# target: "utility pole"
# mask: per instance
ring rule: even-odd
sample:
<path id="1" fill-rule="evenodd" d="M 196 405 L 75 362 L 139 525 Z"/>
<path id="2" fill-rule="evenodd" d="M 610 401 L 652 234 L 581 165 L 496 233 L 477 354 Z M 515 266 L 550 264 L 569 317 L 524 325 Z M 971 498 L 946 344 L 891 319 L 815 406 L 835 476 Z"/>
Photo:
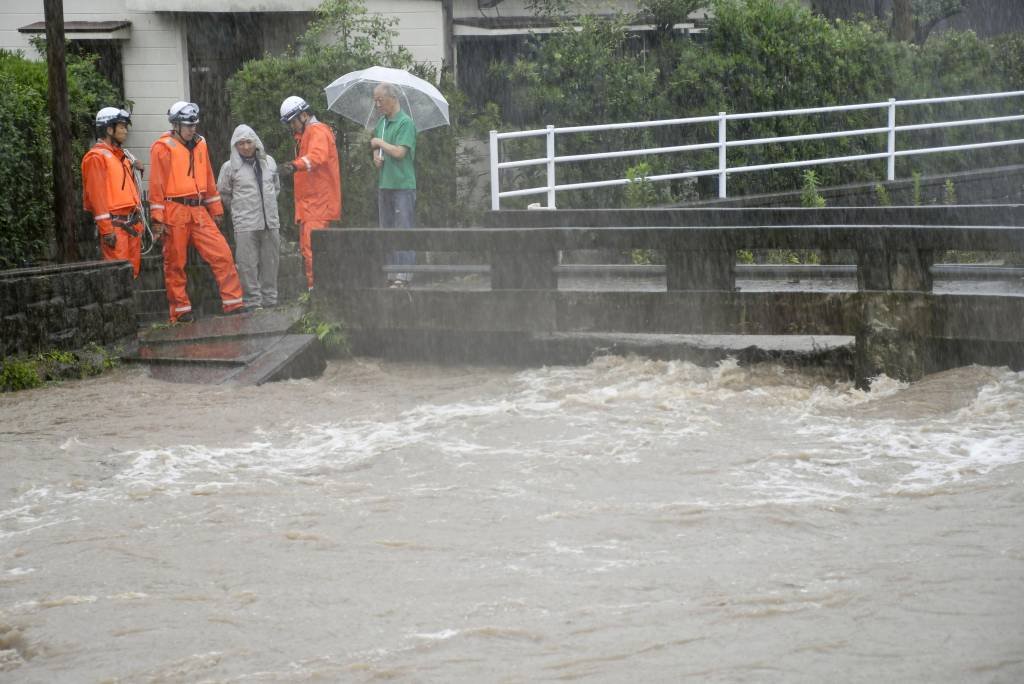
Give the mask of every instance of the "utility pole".
<path id="1" fill-rule="evenodd" d="M 75 209 L 71 151 L 71 131 L 66 69 L 63 0 L 43 0 L 46 32 L 48 75 L 48 105 L 50 124 L 54 188 L 54 215 L 58 260 L 65 263 L 79 261 L 77 234 L 77 213 Z"/>

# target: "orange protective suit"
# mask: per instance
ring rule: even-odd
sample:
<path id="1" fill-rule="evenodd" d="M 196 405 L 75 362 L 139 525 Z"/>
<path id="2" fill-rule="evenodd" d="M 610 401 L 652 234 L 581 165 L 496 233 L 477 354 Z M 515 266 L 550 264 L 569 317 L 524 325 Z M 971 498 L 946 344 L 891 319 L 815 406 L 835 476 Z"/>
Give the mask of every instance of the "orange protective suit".
<path id="1" fill-rule="evenodd" d="M 191 148 L 172 132 L 161 135 L 151 147 L 150 211 L 153 221 L 167 225 L 163 240 L 164 275 L 171 322 L 193 309 L 186 290 L 187 281 L 184 269 L 190 244 L 210 266 L 218 285 L 224 313 L 243 307 L 242 290 L 230 248 L 211 217 L 224 214 L 217 188 L 205 140 L 197 135 Z"/>
<path id="2" fill-rule="evenodd" d="M 96 223 L 100 238 L 100 247 L 104 260 L 127 260 L 132 264 L 134 277 L 138 278 L 141 262 L 141 240 L 143 229 L 141 222 L 141 205 L 139 191 L 136 185 L 131 162 L 120 147 L 99 140 L 84 156 L 81 164 L 83 184 L 83 202 L 85 210 L 91 213 Z M 112 247 L 102 238 L 111 234 L 115 236 L 115 243 Z"/>
<path id="3" fill-rule="evenodd" d="M 292 162 L 295 168 L 294 182 L 295 220 L 299 225 L 299 239 L 300 251 L 303 257 L 308 288 L 313 288 L 311 231 L 326 228 L 329 222 L 340 219 L 342 206 L 340 169 L 335 137 L 329 126 L 311 119 L 300 134 L 296 134 L 297 157 Z"/>

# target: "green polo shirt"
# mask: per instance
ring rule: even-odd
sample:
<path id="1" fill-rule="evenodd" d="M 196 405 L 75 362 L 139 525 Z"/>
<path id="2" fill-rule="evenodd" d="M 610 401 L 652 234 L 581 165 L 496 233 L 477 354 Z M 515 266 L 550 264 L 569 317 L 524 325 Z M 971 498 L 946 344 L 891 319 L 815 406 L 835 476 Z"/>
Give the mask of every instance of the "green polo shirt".
<path id="1" fill-rule="evenodd" d="M 384 162 L 380 171 L 379 189 L 416 189 L 415 164 L 416 129 L 413 120 L 403 111 L 399 110 L 391 119 L 382 116 L 375 126 L 374 136 L 382 139 L 387 143 L 406 147 L 408 151 L 404 158 L 396 159 L 385 153 L 383 157 Z"/>

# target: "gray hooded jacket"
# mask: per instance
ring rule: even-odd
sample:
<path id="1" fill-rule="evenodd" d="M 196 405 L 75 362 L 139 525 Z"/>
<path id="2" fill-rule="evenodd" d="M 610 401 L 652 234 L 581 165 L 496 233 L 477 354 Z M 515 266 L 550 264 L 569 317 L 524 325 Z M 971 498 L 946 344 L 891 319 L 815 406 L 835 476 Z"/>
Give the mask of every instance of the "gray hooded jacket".
<path id="1" fill-rule="evenodd" d="M 267 229 L 278 230 L 280 225 L 277 200 L 280 188 L 280 181 L 275 160 L 265 152 L 262 142 L 251 127 L 243 124 L 236 127 L 231 138 L 231 159 L 224 163 L 220 171 L 217 184 L 223 203 L 230 208 L 234 232 L 243 232 Z M 235 146 L 238 140 L 252 140 L 256 145 L 255 158 L 261 164 L 262 176 L 262 200 L 253 163 L 240 155 Z"/>

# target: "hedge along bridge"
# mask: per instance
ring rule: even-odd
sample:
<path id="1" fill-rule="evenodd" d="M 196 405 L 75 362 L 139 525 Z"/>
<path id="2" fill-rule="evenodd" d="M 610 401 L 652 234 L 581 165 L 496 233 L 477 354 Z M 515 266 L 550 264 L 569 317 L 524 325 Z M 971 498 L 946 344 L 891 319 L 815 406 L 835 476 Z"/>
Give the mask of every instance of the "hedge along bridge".
<path id="1" fill-rule="evenodd" d="M 492 130 L 489 138 L 491 209 L 499 211 L 501 199 L 545 195 L 547 209 L 556 208 L 556 193 L 627 185 L 637 179 L 620 178 L 558 184 L 556 165 L 619 158 L 630 158 L 715 150 L 718 158 L 714 167 L 645 176 L 643 180 L 653 182 L 717 176 L 719 198 L 726 199 L 729 174 L 772 171 L 785 168 L 812 167 L 830 164 L 886 160 L 886 181 L 896 181 L 896 162 L 898 158 L 1000 147 L 1024 145 L 1024 138 L 1008 137 L 1016 133 L 1015 123 L 1024 120 L 1024 114 L 934 121 L 897 125 L 898 111 L 945 104 L 1007 100 L 1021 101 L 1024 91 L 1003 92 L 906 100 L 891 99 L 880 102 L 761 112 L 731 113 L 675 119 L 576 126 L 548 126 L 543 129 L 503 132 Z M 664 147 L 601 151 L 587 154 L 557 155 L 556 136 L 589 135 L 605 131 L 704 126 L 711 123 L 718 124 L 714 141 Z M 728 123 L 758 119 L 777 120 L 858 111 L 885 112 L 885 123 L 871 128 L 829 130 L 801 135 L 789 135 L 750 139 L 734 138 L 728 134 Z M 873 146 L 872 140 L 885 135 L 885 150 L 858 154 L 739 166 L 729 163 L 728 150 L 743 147 L 760 147 L 810 141 L 861 138 L 867 150 Z M 976 140 L 972 143 L 897 149 L 897 133 L 902 139 L 918 131 L 964 128 L 981 127 L 979 136 L 994 134 L 996 139 Z M 516 169 L 544 166 L 544 186 L 501 191 L 502 171 L 514 173 Z M 545 140 L 545 155 L 540 158 L 503 160 L 502 141 L 531 138 Z M 999 132 L 985 130 L 985 126 L 998 128 Z"/>
<path id="2" fill-rule="evenodd" d="M 394 230 L 368 229 L 325 230 L 314 233 L 315 301 L 346 322 L 359 352 L 388 353 L 397 338 L 410 347 L 449 344 L 449 356 L 500 361 L 516 360 L 518 349 L 533 336 L 557 333 L 634 333 L 798 335 L 854 335 L 854 376 L 862 388 L 880 373 L 910 381 L 934 370 L 975 362 L 1024 367 L 1024 295 L 935 294 L 932 287 L 935 254 L 948 249 L 1024 253 L 1024 205 L 987 207 L 917 208 L 546 211 L 494 213 L 487 228 Z M 856 255 L 857 291 L 803 291 L 745 292 L 736 290 L 736 254 L 739 249 L 848 250 Z M 591 291 L 558 289 L 560 250 L 612 250 L 653 249 L 665 255 L 665 291 Z M 402 290 L 386 289 L 385 256 L 395 249 L 469 253 L 488 262 L 491 289 L 469 291 L 455 287 Z"/>

